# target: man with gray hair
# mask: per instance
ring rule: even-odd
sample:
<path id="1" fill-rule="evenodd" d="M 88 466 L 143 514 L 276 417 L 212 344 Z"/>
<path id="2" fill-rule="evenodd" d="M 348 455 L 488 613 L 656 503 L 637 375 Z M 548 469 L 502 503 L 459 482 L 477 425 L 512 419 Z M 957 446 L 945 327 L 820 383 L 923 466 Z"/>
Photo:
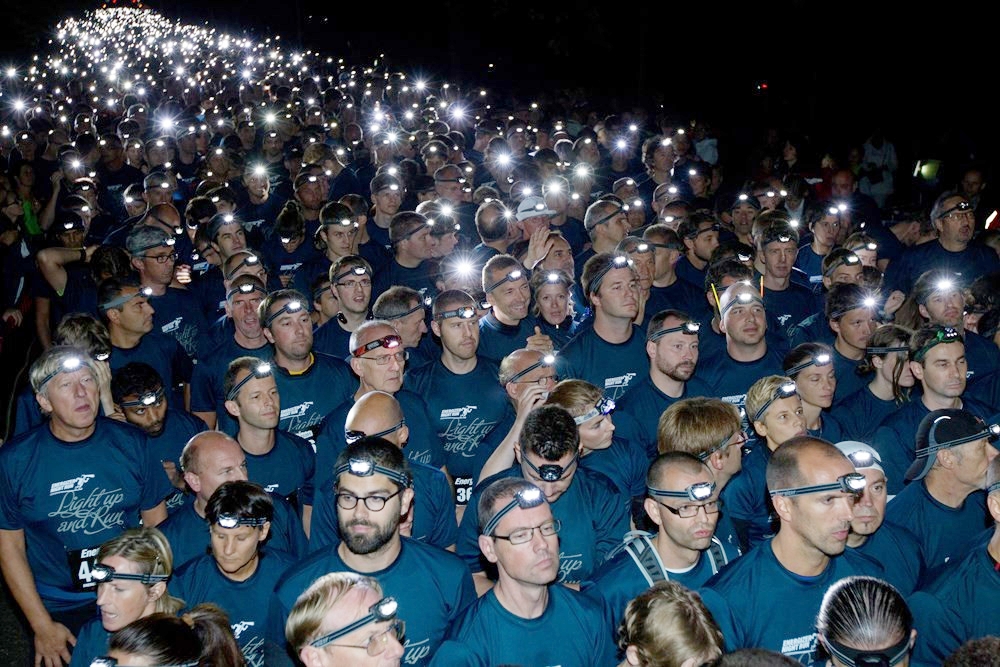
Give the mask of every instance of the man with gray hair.
<path id="1" fill-rule="evenodd" d="M 47 422 L 10 441 L 0 448 L 0 566 L 11 593 L 26 618 L 34 636 L 34 656 L 39 663 L 56 665 L 69 661 L 71 647 L 82 624 L 94 616 L 97 581 L 92 577 L 99 545 L 131 527 L 156 526 L 168 516 L 163 500 L 171 489 L 159 463 L 152 456 L 143 431 L 117 421 L 98 417 L 99 391 L 95 363 L 82 349 L 60 345 L 49 349 L 31 366 L 30 381 L 40 408 L 51 416 Z"/>
<path id="2" fill-rule="evenodd" d="M 191 359 L 197 358 L 198 347 L 208 328 L 200 309 L 196 296 L 187 290 L 173 287 L 175 265 L 178 258 L 176 239 L 158 226 L 138 225 L 127 236 L 126 246 L 131 258 L 131 266 L 138 272 L 141 284 L 152 292 L 147 298 L 154 309 L 154 329 L 175 338 Z"/>

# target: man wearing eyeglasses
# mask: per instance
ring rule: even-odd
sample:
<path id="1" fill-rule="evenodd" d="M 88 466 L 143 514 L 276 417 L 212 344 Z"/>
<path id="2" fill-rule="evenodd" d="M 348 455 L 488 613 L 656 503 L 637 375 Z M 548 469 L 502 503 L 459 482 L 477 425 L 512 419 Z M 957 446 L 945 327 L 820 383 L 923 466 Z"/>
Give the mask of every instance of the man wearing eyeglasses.
<path id="1" fill-rule="evenodd" d="M 279 429 L 299 436 L 313 442 L 328 414 L 351 395 L 354 382 L 347 364 L 337 358 L 313 350 L 313 332 L 308 300 L 299 292 L 285 289 L 269 293 L 257 308 L 265 337 L 274 347 L 275 379 L 283 405 L 280 415 Z"/>
<path id="2" fill-rule="evenodd" d="M 504 391 L 497 383 L 498 367 L 496 363 L 479 355 L 480 330 L 474 300 L 466 293 L 459 290 L 448 290 L 437 296 L 432 307 L 432 331 L 441 339 L 442 351 L 438 359 L 415 370 L 407 377 L 407 387 L 427 400 L 428 413 L 445 453 L 445 466 L 454 483 L 457 505 L 464 509 L 473 486 L 475 467 L 482 441 L 502 419 L 506 402 Z"/>
<path id="3" fill-rule="evenodd" d="M 279 579 L 296 562 L 291 555 L 264 547 L 271 529 L 274 512 L 271 496 L 258 484 L 238 480 L 224 483 L 212 494 L 205 508 L 205 519 L 210 537 L 210 553 L 202 555 L 176 570 L 169 584 L 170 591 L 185 602 L 188 609 L 202 603 L 216 604 L 227 614 L 231 628 L 248 665 L 263 665 L 273 590 Z"/>
<path id="4" fill-rule="evenodd" d="M 515 454 L 515 463 L 510 468 L 480 481 L 469 500 L 470 507 L 477 507 L 479 497 L 492 482 L 505 478 L 521 478 L 535 485 L 542 491 L 554 514 L 562 522 L 563 530 L 560 540 L 561 555 L 558 570 L 558 582 L 576 586 L 590 576 L 613 548 L 619 544 L 629 525 L 629 498 L 619 492 L 611 480 L 602 474 L 579 467 L 580 440 L 576 421 L 566 410 L 555 406 L 542 406 L 532 411 L 526 419 Z M 491 563 L 483 561 L 477 542 L 479 531 L 477 517 L 467 510 L 460 521 L 457 551 L 474 574 L 477 590 L 483 592 L 493 585 L 496 575 Z"/>
<path id="5" fill-rule="evenodd" d="M 997 575 L 996 563 L 1000 561 L 1000 460 L 994 458 L 988 466 L 986 482 L 986 501 L 991 529 L 980 537 L 961 560 L 947 568 L 944 573 L 907 601 L 920 628 L 920 639 L 914 649 L 915 664 L 939 664 L 970 639 L 1000 635 L 1000 617 L 995 612 L 995 603 L 1000 595 L 1000 579 Z"/>
<path id="6" fill-rule="evenodd" d="M 277 586 L 273 602 L 277 608 L 274 620 L 285 620 L 300 594 L 317 578 L 325 573 L 347 571 L 377 576 L 386 593 L 398 602 L 398 615 L 407 620 L 404 663 L 426 665 L 444 637 L 446 629 L 475 598 L 475 591 L 469 572 L 460 559 L 449 552 L 400 536 L 400 523 L 414 499 L 410 468 L 399 446 L 380 438 L 366 437 L 348 445 L 336 461 L 335 483 L 338 528 L 343 541 L 338 545 L 315 554 L 291 569 Z M 282 635 L 283 622 L 270 635 L 277 641 Z"/>
<path id="7" fill-rule="evenodd" d="M 824 595 L 831 584 L 847 576 L 864 575 L 884 578 L 883 567 L 852 550 L 845 551 L 857 497 L 865 488 L 865 477 L 855 471 L 849 459 L 830 443 L 809 435 L 788 440 L 773 452 L 767 465 L 767 488 L 781 527 L 774 537 L 735 561 L 707 582 L 701 592 L 703 600 L 722 630 L 728 650 L 756 647 L 779 652 L 806 665 L 824 665 L 814 652 L 817 644 L 815 620 Z"/>
<path id="8" fill-rule="evenodd" d="M 909 367 L 921 389 L 919 396 L 908 402 L 885 418 L 875 431 L 872 443 L 881 456 L 888 480 L 889 496 L 894 496 L 902 490 L 908 468 L 915 459 L 913 443 L 922 419 L 931 411 L 943 409 L 963 409 L 982 419 L 987 419 L 996 412 L 994 408 L 966 395 L 968 364 L 966 358 L 964 339 L 958 331 L 952 328 L 928 325 L 913 333 L 909 343 Z"/>
<path id="9" fill-rule="evenodd" d="M 358 400 L 370 392 L 384 392 L 397 399 L 405 416 L 408 446 L 404 452 L 409 460 L 440 469 L 445 466 L 446 456 L 426 402 L 420 394 L 402 388 L 405 359 L 405 349 L 400 338 L 390 323 L 383 320 L 367 320 L 352 333 L 349 341 L 351 370 L 358 378 L 355 392 L 331 411 L 316 439 L 317 465 L 316 488 L 326 490 L 332 487 L 334 462 L 346 446 L 345 425 L 348 415 Z"/>
<path id="10" fill-rule="evenodd" d="M 492 482 L 483 489 L 477 505 L 477 546 L 485 559 L 496 566 L 498 577 L 496 585 L 473 604 L 449 629 L 448 641 L 442 645 L 431 664 L 447 666 L 459 664 L 586 665 L 614 665 L 615 652 L 611 626 L 601 603 L 561 585 L 553 585 L 560 570 L 560 531 L 563 523 L 556 517 L 542 490 L 527 480 L 503 477 Z"/>
<path id="11" fill-rule="evenodd" d="M 282 496 L 302 512 L 304 526 L 309 527 L 313 502 L 315 465 L 315 455 L 311 446 L 307 441 L 293 434 L 278 430 L 281 402 L 271 364 L 249 356 L 236 358 L 229 365 L 223 379 L 223 389 L 226 397 L 225 408 L 238 421 L 238 430 L 234 437 L 246 455 L 248 479 L 263 486 L 269 492 Z"/>
<path id="12" fill-rule="evenodd" d="M 450 480 L 441 470 L 412 459 L 408 460 L 413 478 L 414 502 L 400 526 L 401 535 L 441 548 L 453 550 L 457 535 L 453 495 Z M 411 434 L 406 417 L 397 398 L 383 391 L 370 391 L 360 397 L 347 414 L 343 425 L 345 440 L 353 442 L 367 436 L 384 438 L 406 451 L 409 446 Z M 335 493 L 332 480 L 328 485 L 318 485 L 310 539 L 310 550 L 315 551 L 340 543 L 341 538 L 336 525 Z"/>
<path id="13" fill-rule="evenodd" d="M 397 617 L 398 604 L 393 597 L 385 597 L 377 578 L 347 572 L 326 573 L 311 584 L 296 602 L 282 631 L 292 649 L 306 667 L 326 667 L 332 664 L 348 664 L 359 667 L 398 667 L 404 654 L 405 621 Z"/>
<path id="14" fill-rule="evenodd" d="M 916 457 L 904 476 L 908 483 L 889 504 L 886 511 L 886 521 L 907 528 L 918 537 L 930 578 L 952 560 L 961 559 L 967 552 L 968 544 L 979 536 L 987 524 L 988 515 L 984 495 L 979 492 L 986 488 L 986 473 L 990 463 L 998 454 L 994 444 L 1000 435 L 1000 427 L 992 420 L 988 422 L 963 409 L 942 409 L 929 412 L 920 422 L 915 439 Z"/>
<path id="15" fill-rule="evenodd" d="M 847 546 L 878 562 L 885 568 L 885 579 L 899 590 L 904 596 L 908 596 L 916 589 L 924 570 L 922 547 L 916 536 L 909 529 L 884 521 L 888 498 L 885 472 L 882 467 L 880 454 L 869 445 L 856 441 L 836 442 L 836 447 L 849 459 L 857 472 L 865 476 L 866 484 L 856 503 Z"/>
<path id="16" fill-rule="evenodd" d="M 644 503 L 645 514 L 657 528 L 657 533 L 630 533 L 616 551 L 583 586 L 583 591 L 604 602 L 612 615 L 613 627 L 617 628 L 629 601 L 658 581 L 674 580 L 693 590 L 701 586 L 724 566 L 739 556 L 738 550 L 714 536 L 722 505 L 711 469 L 695 456 L 684 452 L 670 452 L 661 455 L 650 465 L 647 477 L 647 493 Z"/>
<path id="17" fill-rule="evenodd" d="M 335 297 L 339 306 L 339 313 L 314 331 L 314 348 L 318 351 L 340 358 L 344 357 L 348 351 L 350 334 L 370 317 L 370 305 L 372 293 L 372 267 L 366 260 L 357 255 L 348 255 L 338 259 L 329 267 L 328 274 L 330 280 L 329 289 Z"/>
<path id="18" fill-rule="evenodd" d="M 141 284 L 151 290 L 148 300 L 154 309 L 154 328 L 178 341 L 192 359 L 198 358 L 198 348 L 208 328 L 198 305 L 198 300 L 194 293 L 170 286 L 174 278 L 174 270 L 178 257 L 174 237 L 158 227 L 142 225 L 135 227 L 128 236 L 126 246 L 131 258 L 131 265 L 139 275 Z"/>
<path id="19" fill-rule="evenodd" d="M 961 194 L 954 192 L 945 192 L 935 201 L 930 214 L 931 222 L 939 235 L 936 240 L 906 249 L 901 258 L 890 263 L 885 278 L 887 288 L 909 293 L 920 274 L 932 269 L 948 270 L 957 274 L 965 281 L 970 283 L 978 277 L 994 272 L 1000 268 L 1000 261 L 994 250 L 971 243 L 975 234 L 975 211 L 967 199 Z"/>

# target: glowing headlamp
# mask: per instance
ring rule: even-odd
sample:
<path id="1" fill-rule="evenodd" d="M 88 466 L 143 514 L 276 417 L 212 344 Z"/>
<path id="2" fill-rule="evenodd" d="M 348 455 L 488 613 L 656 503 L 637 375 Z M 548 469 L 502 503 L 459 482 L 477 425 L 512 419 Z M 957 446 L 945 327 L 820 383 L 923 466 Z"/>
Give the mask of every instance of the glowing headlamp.
<path id="1" fill-rule="evenodd" d="M 377 464 L 369 458 L 351 458 L 349 461 L 339 466 L 334 473 L 337 478 L 342 474 L 347 473 L 359 477 L 368 477 L 373 476 L 376 472 L 382 474 L 394 481 L 404 488 L 410 487 L 410 480 L 409 476 L 402 472 L 391 469 Z"/>
<path id="2" fill-rule="evenodd" d="M 701 327 L 700 323 L 693 321 L 687 321 L 677 326 L 664 328 L 657 331 L 648 336 L 648 341 L 656 341 L 672 333 L 680 332 L 684 334 L 696 336 L 699 332 Z"/>
<path id="3" fill-rule="evenodd" d="M 803 370 L 814 365 L 819 367 L 829 365 L 832 361 L 831 355 L 826 353 L 822 353 L 808 357 L 803 361 L 787 370 L 786 375 L 793 378 Z"/>
<path id="4" fill-rule="evenodd" d="M 141 408 L 156 407 L 160 405 L 165 397 L 165 392 L 162 386 L 153 391 L 144 393 L 135 400 L 131 401 L 122 401 L 119 405 L 123 408 Z"/>
<path id="5" fill-rule="evenodd" d="M 482 534 L 489 536 L 493 534 L 502 519 L 513 510 L 518 508 L 523 509 L 530 509 L 542 505 L 545 500 L 541 491 L 536 486 L 531 488 L 523 489 L 515 493 L 513 499 L 502 507 L 487 523 L 482 530 Z"/>
<path id="6" fill-rule="evenodd" d="M 753 421 L 760 421 L 766 412 L 775 401 L 788 398 L 797 394 L 797 387 L 795 382 L 789 382 L 781 385 L 775 389 L 771 396 L 754 415 Z"/>
<path id="7" fill-rule="evenodd" d="M 226 400 L 235 400 L 243 386 L 253 379 L 261 379 L 271 376 L 273 372 L 271 364 L 264 362 L 251 369 L 251 371 L 246 376 L 234 385 L 231 390 L 227 393 Z"/>
<path id="8" fill-rule="evenodd" d="M 838 477 L 836 482 L 824 484 L 778 489 L 769 491 L 770 496 L 782 496 L 789 497 L 826 492 L 837 491 L 854 495 L 862 494 L 866 486 L 866 478 L 862 473 L 853 472 Z"/>
<path id="9" fill-rule="evenodd" d="M 654 497 L 661 497 L 687 499 L 696 502 L 702 502 L 707 500 L 713 496 L 716 488 L 716 482 L 701 482 L 689 486 L 683 490 L 679 491 L 669 491 L 647 486 L 647 494 Z"/>
<path id="10" fill-rule="evenodd" d="M 615 401 L 609 398 L 603 396 L 597 402 L 595 406 L 580 416 L 574 417 L 574 421 L 578 426 L 595 417 L 600 416 L 605 416 L 613 412 L 616 406 Z"/>
<path id="11" fill-rule="evenodd" d="M 332 643 L 338 639 L 345 636 L 366 625 L 394 619 L 397 613 L 398 605 L 395 599 L 391 597 L 385 597 L 370 607 L 368 614 L 344 627 L 322 636 L 311 642 L 310 646 L 321 648 Z"/>

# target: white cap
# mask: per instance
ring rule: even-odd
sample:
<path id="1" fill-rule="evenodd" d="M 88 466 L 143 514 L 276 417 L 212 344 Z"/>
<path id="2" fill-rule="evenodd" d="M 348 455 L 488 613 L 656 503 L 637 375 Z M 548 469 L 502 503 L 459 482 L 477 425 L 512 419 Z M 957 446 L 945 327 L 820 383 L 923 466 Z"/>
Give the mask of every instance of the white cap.
<path id="1" fill-rule="evenodd" d="M 865 443 L 857 441 L 842 441 L 834 445 L 846 456 L 850 459 L 856 470 L 870 469 L 876 469 L 885 474 L 885 471 L 881 463 L 881 457 L 877 450 Z"/>

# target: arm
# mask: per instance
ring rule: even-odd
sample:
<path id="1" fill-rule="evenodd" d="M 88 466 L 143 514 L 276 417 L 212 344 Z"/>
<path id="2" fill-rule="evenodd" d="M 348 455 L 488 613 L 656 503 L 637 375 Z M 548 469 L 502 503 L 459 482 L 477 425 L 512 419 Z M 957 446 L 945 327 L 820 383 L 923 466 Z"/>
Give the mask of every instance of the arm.
<path id="1" fill-rule="evenodd" d="M 64 248 L 54 247 L 41 250 L 37 256 L 38 267 L 43 277 L 60 297 L 65 291 L 68 277 L 65 269 L 65 265 L 82 259 L 88 262 L 94 251 L 100 246 L 93 245 L 86 248 Z M 81 258 L 81 249 L 85 254 Z"/>
<path id="2" fill-rule="evenodd" d="M 514 462 L 514 448 L 518 445 L 520 432 L 528 415 L 532 410 L 545 402 L 545 390 L 536 384 L 527 388 L 518 398 L 516 405 L 516 419 L 505 437 L 486 461 L 481 471 L 477 482 L 509 468 Z"/>
<path id="3" fill-rule="evenodd" d="M 56 170 L 51 177 L 52 190 L 50 197 L 43 208 L 39 213 L 38 220 L 40 226 L 43 230 L 47 231 L 54 221 L 56 205 L 61 191 L 63 176 L 62 170 Z"/>
<path id="4" fill-rule="evenodd" d="M 70 650 L 66 647 L 75 645 L 76 639 L 64 625 L 54 622 L 44 606 L 36 588 L 33 575 L 27 559 L 24 530 L 0 530 L 0 568 L 13 596 L 29 623 L 34 634 L 35 666 L 58 667 L 64 663 L 68 664 L 70 659 Z"/>
<path id="5" fill-rule="evenodd" d="M 46 350 L 52 346 L 52 340 L 50 326 L 51 301 L 45 297 L 36 297 L 35 302 L 36 306 L 35 311 L 35 325 L 36 333 L 44 349 Z"/>
<path id="6" fill-rule="evenodd" d="M 158 505 L 148 510 L 141 511 L 140 515 L 144 526 L 149 527 L 155 527 L 167 518 L 167 512 L 165 504 L 162 500 Z"/>

